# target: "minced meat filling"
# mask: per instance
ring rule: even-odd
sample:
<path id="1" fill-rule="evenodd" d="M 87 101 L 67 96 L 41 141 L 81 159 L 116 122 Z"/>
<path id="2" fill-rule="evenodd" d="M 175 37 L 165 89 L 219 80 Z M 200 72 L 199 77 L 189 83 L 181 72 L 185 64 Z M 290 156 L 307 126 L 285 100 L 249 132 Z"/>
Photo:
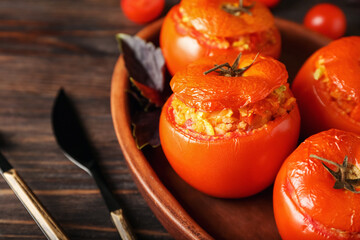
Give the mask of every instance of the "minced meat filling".
<path id="1" fill-rule="evenodd" d="M 314 79 L 320 81 L 320 86 L 325 92 L 329 94 L 330 99 L 336 103 L 339 108 L 356 121 L 360 121 L 360 104 L 356 102 L 353 98 L 344 92 L 339 89 L 334 83 L 330 81 L 324 64 L 324 59 L 320 58 L 316 63 L 316 69 L 314 73 Z"/>
<path id="2" fill-rule="evenodd" d="M 173 109 L 175 123 L 187 129 L 203 134 L 212 136 L 217 135 L 224 135 L 235 131 L 242 132 L 248 132 L 265 126 L 268 122 L 273 120 L 278 117 L 283 115 L 292 110 L 295 104 L 295 98 L 292 97 L 287 87 L 284 85 L 275 90 L 264 99 L 239 109 L 225 109 L 220 111 L 208 112 L 203 112 L 187 106 L 174 96 L 171 106 Z"/>

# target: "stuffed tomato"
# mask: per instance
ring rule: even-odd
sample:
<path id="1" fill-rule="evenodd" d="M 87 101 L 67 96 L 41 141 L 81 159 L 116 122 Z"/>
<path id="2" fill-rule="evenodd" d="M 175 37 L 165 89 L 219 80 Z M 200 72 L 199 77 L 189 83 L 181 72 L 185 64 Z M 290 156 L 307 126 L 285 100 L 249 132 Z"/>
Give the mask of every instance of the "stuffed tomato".
<path id="1" fill-rule="evenodd" d="M 341 129 L 347 131 L 351 131 L 360 134 L 360 83 L 359 79 L 360 73 L 360 66 L 359 62 L 360 50 L 360 37 L 346 37 L 335 41 L 317 51 L 307 60 L 298 73 L 292 85 L 292 89 L 299 105 L 302 121 L 302 134 L 304 138 L 318 132 L 332 128 Z"/>
<path id="2" fill-rule="evenodd" d="M 282 163 L 295 147 L 297 143 L 300 125 L 300 119 L 296 102 L 287 84 L 287 72 L 284 65 L 271 57 L 259 56 L 254 62 L 255 54 L 249 54 L 237 59 L 231 67 L 228 62 L 233 61 L 235 55 L 200 59 L 177 73 L 170 82 L 171 87 L 174 93 L 164 105 L 160 119 L 160 138 L 163 150 L 169 162 L 178 175 L 195 188 L 211 196 L 230 198 L 246 197 L 257 193 L 269 186 L 275 178 L 276 174 Z M 219 66 L 217 70 L 207 71 L 215 65 Z"/>
<path id="3" fill-rule="evenodd" d="M 306 140 L 286 159 L 277 176 L 274 186 L 273 199 L 274 211 L 277 227 L 283 240 L 314 240 L 337 239 L 360 239 L 360 196 L 359 192 L 360 172 L 360 136 L 354 133 L 333 129 L 311 136 Z"/>
<path id="4" fill-rule="evenodd" d="M 182 0 L 179 4 L 173 7 L 166 16 L 160 34 L 160 45 L 164 55 L 170 73 L 174 74 L 185 66 L 202 57 L 209 56 L 216 56 L 242 52 L 247 53 L 256 53 L 260 51 L 263 54 L 278 58 L 280 54 L 281 46 L 281 41 L 279 32 L 274 23 L 274 19 L 271 13 L 262 3 L 250 0 L 244 0 L 240 7 L 242 1 L 236 0 Z"/>

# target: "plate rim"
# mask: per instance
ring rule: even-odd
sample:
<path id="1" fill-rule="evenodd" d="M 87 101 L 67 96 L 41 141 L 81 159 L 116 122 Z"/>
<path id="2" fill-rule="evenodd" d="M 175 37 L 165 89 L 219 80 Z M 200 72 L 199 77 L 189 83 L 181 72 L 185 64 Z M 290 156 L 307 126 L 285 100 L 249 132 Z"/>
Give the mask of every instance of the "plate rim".
<path id="1" fill-rule="evenodd" d="M 165 228 L 173 237 L 177 237 L 181 236 L 181 239 L 213 239 L 186 211 L 161 181 L 142 152 L 137 147 L 132 134 L 129 113 L 128 101 L 126 91 L 120 91 L 128 86 L 128 81 L 121 81 L 121 79 L 127 79 L 127 73 L 122 55 L 120 55 L 114 67 L 111 83 L 111 92 L 110 97 L 111 113 L 115 132 L 123 154 L 137 187 L 151 209 L 157 218 Z M 305 34 L 306 38 L 321 45 L 327 44 L 330 39 L 312 31 L 297 23 L 279 18 L 275 18 L 275 24 L 279 29 L 283 29 L 287 26 L 298 34 Z M 141 38 L 148 39 L 153 35 L 158 32 L 164 19 L 160 19 L 146 26 L 135 35 Z"/>

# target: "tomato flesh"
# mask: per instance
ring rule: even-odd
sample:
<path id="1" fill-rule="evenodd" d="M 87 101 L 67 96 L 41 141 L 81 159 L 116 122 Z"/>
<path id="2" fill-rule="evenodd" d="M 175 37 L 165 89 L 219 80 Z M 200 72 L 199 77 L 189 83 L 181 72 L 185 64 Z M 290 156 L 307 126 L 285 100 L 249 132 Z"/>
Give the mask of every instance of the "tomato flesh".
<path id="1" fill-rule="evenodd" d="M 200 111 L 194 108 L 188 107 L 175 96 L 174 96 L 170 106 L 173 110 L 174 117 L 176 124 L 183 126 L 191 131 L 198 133 L 201 133 L 195 136 L 200 137 L 203 135 L 208 135 L 205 137 L 213 137 L 216 135 L 225 135 L 230 136 L 233 134 L 243 134 L 263 127 L 270 121 L 291 111 L 296 104 L 294 99 L 287 85 L 283 85 L 275 90 L 265 98 L 256 102 L 239 109 L 224 109 L 219 111 L 209 112 Z"/>

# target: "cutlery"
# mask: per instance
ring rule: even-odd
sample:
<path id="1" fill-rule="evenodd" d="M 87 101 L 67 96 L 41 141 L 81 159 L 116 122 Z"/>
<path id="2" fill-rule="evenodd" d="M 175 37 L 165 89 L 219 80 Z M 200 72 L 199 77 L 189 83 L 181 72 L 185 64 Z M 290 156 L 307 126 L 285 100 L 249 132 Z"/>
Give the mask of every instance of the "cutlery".
<path id="1" fill-rule="evenodd" d="M 111 218 L 119 233 L 122 239 L 126 240 L 135 239 L 127 222 L 124 216 L 123 210 L 108 187 L 104 179 L 96 160 L 95 154 L 82 125 L 70 100 L 63 89 L 60 89 L 52 110 L 52 125 L 55 137 L 59 146 L 63 151 L 66 157 L 75 164 L 93 177 L 109 210 Z"/>
<path id="2" fill-rule="evenodd" d="M 27 210 L 47 238 L 51 240 L 66 240 L 68 239 L 60 227 L 56 223 L 40 202 L 36 197 L 31 190 L 17 173 L 17 172 L 6 159 L 0 151 L 0 172 L 5 180 L 14 192 L 23 205 Z"/>

